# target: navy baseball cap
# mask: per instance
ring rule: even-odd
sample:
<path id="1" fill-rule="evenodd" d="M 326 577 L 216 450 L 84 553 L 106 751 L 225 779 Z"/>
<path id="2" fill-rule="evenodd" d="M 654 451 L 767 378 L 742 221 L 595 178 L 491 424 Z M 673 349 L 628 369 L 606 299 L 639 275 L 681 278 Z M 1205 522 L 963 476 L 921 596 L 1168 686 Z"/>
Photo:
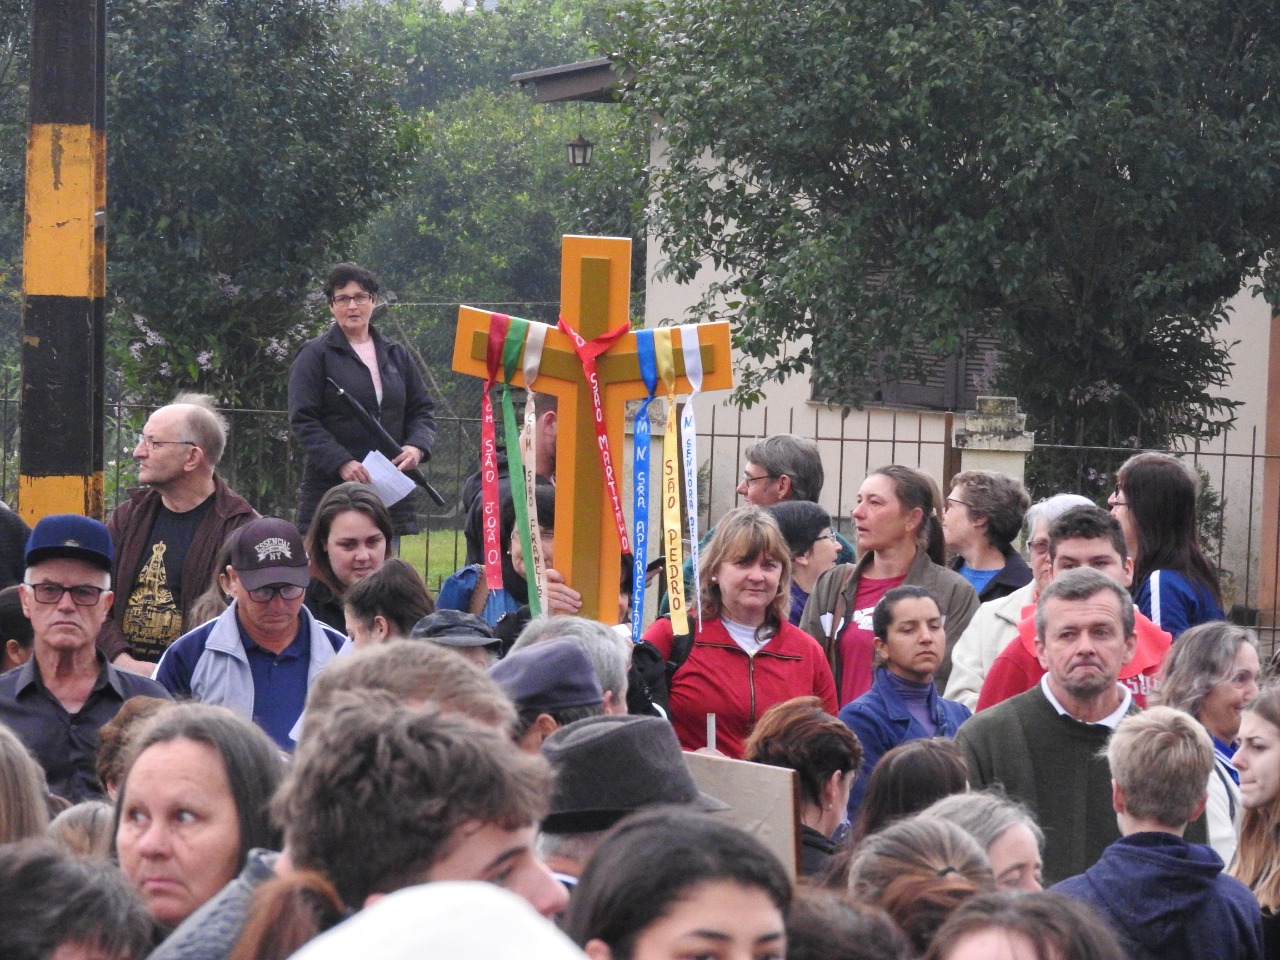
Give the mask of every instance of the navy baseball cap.
<path id="1" fill-rule="evenodd" d="M 230 565 L 247 590 L 253 590 L 272 585 L 283 584 L 307 587 L 310 581 L 307 557 L 302 539 L 297 528 L 285 520 L 267 517 L 255 520 L 239 529 L 232 544 L 230 555 Z"/>
<path id="2" fill-rule="evenodd" d="M 603 702 L 603 693 L 590 660 L 577 644 L 569 639 L 534 644 L 513 652 L 489 669 L 489 674 L 521 711 L 532 710 L 547 712 L 576 707 L 598 705 Z"/>
<path id="3" fill-rule="evenodd" d="M 99 521 L 76 514 L 48 515 L 39 520 L 29 536 L 26 547 L 25 560 L 27 567 L 48 559 L 67 558 L 82 560 L 109 572 L 112 568 L 114 555 L 112 540 L 106 526 Z"/>

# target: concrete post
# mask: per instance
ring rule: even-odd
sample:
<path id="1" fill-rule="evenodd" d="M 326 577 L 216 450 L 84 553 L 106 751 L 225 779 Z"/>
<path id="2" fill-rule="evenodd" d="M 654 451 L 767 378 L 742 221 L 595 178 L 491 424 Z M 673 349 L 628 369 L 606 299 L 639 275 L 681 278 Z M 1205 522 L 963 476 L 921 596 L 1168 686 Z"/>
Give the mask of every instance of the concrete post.
<path id="1" fill-rule="evenodd" d="M 960 470 L 988 470 L 1000 472 L 1024 482 L 1026 458 L 1034 447 L 1034 433 L 1025 430 L 1026 415 L 1020 412 L 1016 398 L 978 396 L 977 409 L 964 417 L 964 425 L 954 430 L 954 446 L 960 452 Z"/>

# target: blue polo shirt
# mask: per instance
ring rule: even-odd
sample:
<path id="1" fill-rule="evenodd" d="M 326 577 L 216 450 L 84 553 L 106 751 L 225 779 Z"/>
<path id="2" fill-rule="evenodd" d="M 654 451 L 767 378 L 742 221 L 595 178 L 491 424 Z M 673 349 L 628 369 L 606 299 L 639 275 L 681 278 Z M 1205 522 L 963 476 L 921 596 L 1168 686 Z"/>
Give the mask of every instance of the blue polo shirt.
<path id="1" fill-rule="evenodd" d="M 255 643 L 237 619 L 240 638 L 247 655 L 255 690 L 253 722 L 261 728 L 284 750 L 293 750 L 295 743 L 289 735 L 303 710 L 307 693 L 310 662 L 308 633 L 304 617 L 299 617 L 294 640 L 279 655 Z"/>

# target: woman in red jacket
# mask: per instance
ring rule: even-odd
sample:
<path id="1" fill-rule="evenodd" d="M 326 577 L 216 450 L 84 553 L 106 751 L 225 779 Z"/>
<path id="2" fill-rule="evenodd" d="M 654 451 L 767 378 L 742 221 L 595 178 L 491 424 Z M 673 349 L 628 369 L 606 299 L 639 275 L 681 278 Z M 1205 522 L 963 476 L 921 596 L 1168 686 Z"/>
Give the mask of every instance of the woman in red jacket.
<path id="1" fill-rule="evenodd" d="M 772 705 L 800 696 L 816 696 L 833 716 L 837 708 L 834 681 L 821 646 L 814 639 L 788 622 L 790 551 L 773 517 L 756 507 L 742 507 L 725 514 L 702 556 L 699 578 L 702 624 L 696 627 L 691 651 L 672 677 L 670 692 L 671 717 L 682 747 L 691 751 L 707 746 L 707 714 L 715 714 L 716 748 L 728 757 L 739 758 L 755 721 Z M 661 618 L 644 635 L 669 660 L 674 642 L 671 622 Z"/>

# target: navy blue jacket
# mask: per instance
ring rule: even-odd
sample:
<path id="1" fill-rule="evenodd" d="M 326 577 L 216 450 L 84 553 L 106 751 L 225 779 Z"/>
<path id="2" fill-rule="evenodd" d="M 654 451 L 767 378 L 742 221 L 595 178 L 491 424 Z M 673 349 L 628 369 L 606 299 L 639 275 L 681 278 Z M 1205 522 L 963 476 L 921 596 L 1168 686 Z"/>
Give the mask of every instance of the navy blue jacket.
<path id="1" fill-rule="evenodd" d="M 1223 873 L 1223 861 L 1210 847 L 1194 844 L 1168 833 L 1142 832 L 1126 836 L 1108 846 L 1097 863 L 1081 874 L 1056 884 L 1052 889 L 1090 904 L 1109 923 L 1131 960 L 1252 960 L 1263 957 L 1261 914 L 1257 901 L 1242 882 Z"/>
<path id="2" fill-rule="evenodd" d="M 891 686 L 884 666 L 875 669 L 871 690 L 842 707 L 838 718 L 856 734 L 863 748 L 863 766 L 852 787 L 848 809 L 851 819 L 861 804 L 868 780 L 874 767 L 888 750 L 910 740 L 927 738 L 931 735 L 912 717 L 907 707 Z M 961 724 L 973 714 L 965 705 L 940 697 L 931 685 L 928 695 L 928 710 L 938 730 L 937 735 L 952 738 Z"/>
<path id="3" fill-rule="evenodd" d="M 1031 569 L 1019 554 L 1011 546 L 1004 549 L 1005 564 L 985 586 L 979 595 L 979 601 L 983 603 L 1007 596 L 1029 583 L 1033 577 Z M 948 567 L 954 571 L 959 571 L 964 563 L 963 558 L 956 556 L 949 562 Z"/>

